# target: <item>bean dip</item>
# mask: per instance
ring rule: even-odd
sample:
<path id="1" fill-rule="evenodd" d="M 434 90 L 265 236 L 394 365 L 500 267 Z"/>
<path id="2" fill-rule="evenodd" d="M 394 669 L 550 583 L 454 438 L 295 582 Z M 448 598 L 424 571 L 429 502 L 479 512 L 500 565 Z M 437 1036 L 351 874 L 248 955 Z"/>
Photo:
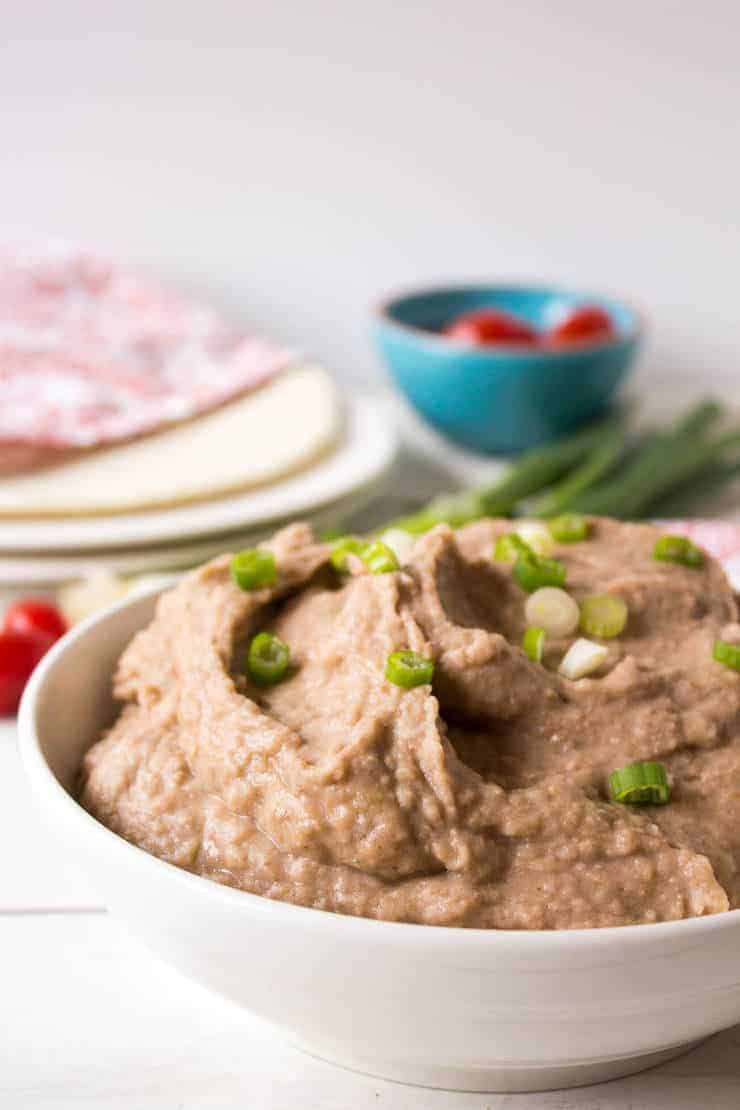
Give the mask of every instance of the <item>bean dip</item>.
<path id="1" fill-rule="evenodd" d="M 521 650 L 527 597 L 508 564 L 491 559 L 497 537 L 512 529 L 511 521 L 482 521 L 455 532 L 443 524 L 419 538 L 403 567 L 372 574 L 360 558 L 349 554 L 342 574 L 330 563 L 331 548 L 300 523 L 282 530 L 264 547 L 275 555 L 276 579 L 269 585 L 243 590 L 232 580 L 226 555 L 193 572 L 160 598 L 152 624 L 135 636 L 119 662 L 113 690 L 123 706 L 113 728 L 87 753 L 82 770 L 81 801 L 92 814 L 127 840 L 180 868 L 258 895 L 324 910 L 394 921 L 502 929 L 558 929 L 647 923 L 710 914 L 740 906 L 740 674 L 712 658 L 714 640 L 740 643 L 736 600 L 719 564 L 708 556 L 698 568 L 653 559 L 658 528 L 598 519 L 583 542 L 556 545 L 555 556 L 567 567 L 567 591 L 577 602 L 594 593 L 618 596 L 628 605 L 625 631 L 603 642 L 607 657 L 591 675 L 570 681 L 557 668 L 573 639 L 548 639 L 539 663 Z M 661 806 L 617 804 L 609 792 L 609 774 L 636 761 L 661 761 L 670 784 L 670 802 Z M 244 666 L 248 645 L 258 632 L 270 632 L 290 648 L 290 669 L 278 683 L 257 684 Z M 435 663 L 433 680 L 407 689 L 385 677 L 389 655 L 407 650 Z"/>

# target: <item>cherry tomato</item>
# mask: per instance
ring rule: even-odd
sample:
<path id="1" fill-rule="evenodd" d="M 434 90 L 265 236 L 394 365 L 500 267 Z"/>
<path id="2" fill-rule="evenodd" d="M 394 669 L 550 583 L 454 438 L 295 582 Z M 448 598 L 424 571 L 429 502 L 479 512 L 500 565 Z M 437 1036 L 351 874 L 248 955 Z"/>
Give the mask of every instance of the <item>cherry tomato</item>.
<path id="1" fill-rule="evenodd" d="M 66 621 L 56 606 L 44 599 L 29 598 L 11 605 L 5 613 L 0 630 L 0 715 L 10 715 L 16 712 L 25 685 L 36 665 L 56 640 L 62 636 L 67 628 Z"/>
<path id="2" fill-rule="evenodd" d="M 14 631 L 4 630 L 0 633 L 0 716 L 13 715 L 17 710 L 20 699 L 26 684 L 36 665 L 51 645 L 49 638 L 38 635 L 29 635 Z"/>
<path id="3" fill-rule="evenodd" d="M 455 319 L 443 329 L 443 334 L 459 341 L 473 345 L 504 344 L 515 344 L 519 345 L 534 344 L 538 341 L 538 334 L 527 322 L 510 313 L 495 309 L 481 309 L 463 314 Z"/>
<path id="4" fill-rule="evenodd" d="M 547 337 L 548 342 L 556 345 L 585 342 L 604 341 L 613 337 L 616 333 L 612 319 L 606 311 L 597 305 L 583 305 L 571 313 L 559 324 L 550 331 Z"/>
<path id="5" fill-rule="evenodd" d="M 11 605 L 6 612 L 2 624 L 2 629 L 28 635 L 40 635 L 53 643 L 67 631 L 67 624 L 61 612 L 53 603 L 39 598 L 28 598 Z"/>

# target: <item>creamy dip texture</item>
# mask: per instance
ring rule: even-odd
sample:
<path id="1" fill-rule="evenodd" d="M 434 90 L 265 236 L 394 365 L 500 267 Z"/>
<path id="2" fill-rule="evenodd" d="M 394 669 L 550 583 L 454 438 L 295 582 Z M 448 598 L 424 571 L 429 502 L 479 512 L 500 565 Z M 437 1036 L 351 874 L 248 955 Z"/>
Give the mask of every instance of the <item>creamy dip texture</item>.
<path id="1" fill-rule="evenodd" d="M 700 569 L 653 560 L 656 527 L 596 520 L 587 540 L 557 546 L 572 597 L 610 593 L 627 602 L 629 617 L 623 634 L 608 641 L 608 658 L 592 676 L 570 681 L 556 671 L 571 640 L 549 640 L 541 663 L 531 661 L 521 648 L 526 597 L 509 566 L 490 559 L 495 539 L 513 527 L 511 521 L 485 521 L 454 532 L 441 525 L 419 539 L 406 565 L 392 573 L 370 574 L 358 558 L 342 577 L 329 562 L 330 550 L 304 524 L 285 528 L 266 546 L 276 555 L 277 583 L 251 592 L 234 585 L 225 556 L 190 574 L 159 600 L 154 621 L 129 644 L 117 668 L 114 690 L 123 705 L 114 727 L 86 754 L 80 800 L 99 820 L 131 842 L 178 867 L 266 897 L 342 913 L 397 921 L 490 928 L 541 929 L 607 926 L 670 920 L 740 907 L 740 674 L 711 658 L 715 639 L 740 643 L 736 600 L 719 564 L 707 557 Z M 642 759 L 663 762 L 672 790 L 667 806 L 627 806 L 610 800 L 609 773 Z M 244 672 L 245 651 L 254 633 L 272 631 L 289 645 L 293 667 L 285 681 L 259 688 Z M 385 678 L 387 656 L 407 648 L 435 662 L 434 683 L 406 690 Z"/>

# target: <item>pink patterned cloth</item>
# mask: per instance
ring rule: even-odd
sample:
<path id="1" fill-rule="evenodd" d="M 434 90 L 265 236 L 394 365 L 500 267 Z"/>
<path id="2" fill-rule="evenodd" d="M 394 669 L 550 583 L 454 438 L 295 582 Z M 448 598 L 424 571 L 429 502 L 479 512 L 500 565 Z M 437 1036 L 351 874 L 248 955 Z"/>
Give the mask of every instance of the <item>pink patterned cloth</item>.
<path id="1" fill-rule="evenodd" d="M 4 458 L 32 464 L 37 453 L 77 450 L 135 437 L 208 410 L 265 382 L 291 362 L 293 353 L 273 343 L 232 329 L 216 311 L 184 298 L 152 281 L 74 246 L 47 244 L 40 248 L 0 247 L 0 470 Z"/>

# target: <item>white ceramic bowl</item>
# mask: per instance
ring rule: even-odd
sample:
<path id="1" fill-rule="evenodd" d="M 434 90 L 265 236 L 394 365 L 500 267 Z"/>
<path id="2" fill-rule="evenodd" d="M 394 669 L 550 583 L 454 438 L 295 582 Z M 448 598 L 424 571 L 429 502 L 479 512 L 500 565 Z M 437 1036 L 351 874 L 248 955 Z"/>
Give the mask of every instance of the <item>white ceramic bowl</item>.
<path id="1" fill-rule="evenodd" d="M 406 1082 L 473 1090 L 530 1090 L 583 1084 L 633 1072 L 679 1053 L 698 1039 L 740 1021 L 740 911 L 673 923 L 583 931 L 503 932 L 384 923 L 295 907 L 237 891 L 186 873 L 125 842 L 89 816 L 74 800 L 74 783 L 81 757 L 115 713 L 109 691 L 113 666 L 132 634 L 150 620 L 156 595 L 151 594 L 124 603 L 78 626 L 48 654 L 25 691 L 20 718 L 21 749 L 26 770 L 55 840 L 84 867 L 113 912 L 156 953 L 187 975 L 269 1020 L 294 1043 L 312 1053 L 351 1068 Z"/>

